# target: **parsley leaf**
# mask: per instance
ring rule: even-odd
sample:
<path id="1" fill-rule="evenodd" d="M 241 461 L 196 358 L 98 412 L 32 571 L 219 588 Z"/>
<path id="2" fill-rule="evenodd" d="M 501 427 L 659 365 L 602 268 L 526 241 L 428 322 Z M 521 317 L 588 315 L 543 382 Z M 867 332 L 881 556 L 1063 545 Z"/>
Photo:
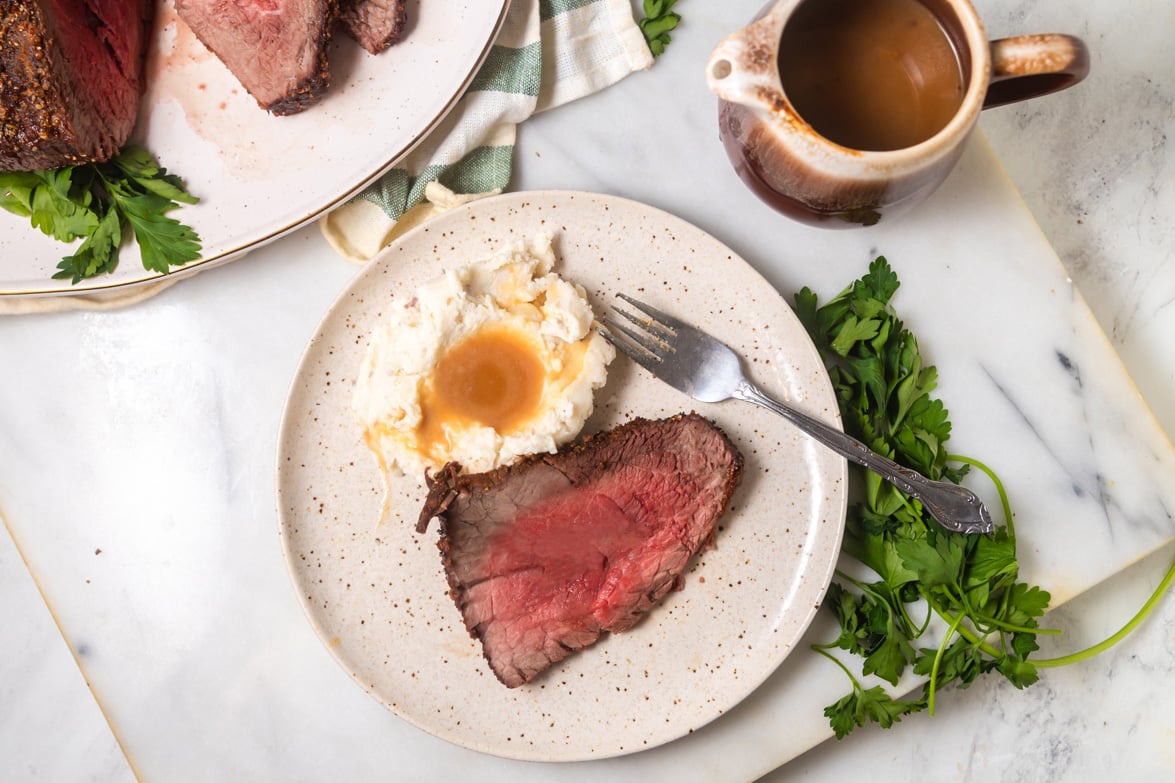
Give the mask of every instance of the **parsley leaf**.
<path id="1" fill-rule="evenodd" d="M 30 217 L 32 213 L 32 192 L 41 184 L 42 180 L 35 172 L 0 172 L 0 206 L 8 211 L 23 217 Z"/>
<path id="2" fill-rule="evenodd" d="M 969 588 L 993 582 L 1004 576 L 1015 576 L 1017 569 L 1015 546 L 1006 529 L 1000 528 L 994 536 L 978 538 L 968 561 L 963 586 Z"/>
<path id="3" fill-rule="evenodd" d="M 1047 591 L 1020 581 L 1011 509 L 999 478 L 981 462 L 946 451 L 951 428 L 948 409 L 931 395 L 938 383 L 937 369 L 925 363 L 917 341 L 892 310 L 891 301 L 901 283 L 884 257 L 877 257 L 864 275 L 823 306 L 808 287 L 795 294 L 795 311 L 823 357 L 837 397 L 846 430 L 877 451 L 934 479 L 961 480 L 974 465 L 991 478 L 1000 496 L 1006 521 L 991 537 L 965 535 L 942 530 L 916 501 L 874 474 L 852 465 L 852 479 L 864 489 L 848 510 L 842 551 L 874 571 L 877 581 L 860 581 L 838 571 L 825 603 L 836 615 L 841 632 L 834 643 L 812 646 L 846 672 L 853 690 L 824 711 L 838 739 L 869 722 L 889 728 L 904 715 L 926 708 L 933 713 L 936 691 L 949 684 L 962 689 L 993 670 L 1021 689 L 1037 681 L 1039 668 L 1075 663 L 1110 647 L 1137 625 L 1175 578 L 1175 562 L 1148 602 L 1116 635 L 1083 651 L 1058 658 L 1029 660 L 1038 647 L 1039 621 L 1051 599 Z M 908 667 L 928 680 L 919 699 L 895 700 L 879 687 L 866 689 L 841 661 L 827 651 L 836 647 L 861 658 L 861 672 L 895 684 Z M 930 626 L 931 616 L 947 623 L 946 633 L 937 647 L 914 647 Z"/>
<path id="4" fill-rule="evenodd" d="M 1039 678 L 1035 664 L 1031 662 L 1007 656 L 999 660 L 999 671 L 1016 687 L 1021 689 L 1035 683 Z"/>
<path id="5" fill-rule="evenodd" d="M 920 702 L 895 700 L 879 686 L 865 689 L 855 682 L 852 692 L 823 710 L 839 740 L 856 728 L 872 721 L 885 728 L 889 728 L 903 716 L 917 712 L 924 708 Z"/>
<path id="6" fill-rule="evenodd" d="M 1009 624 L 1022 626 L 1031 624 L 1034 620 L 1042 615 L 1047 608 L 1050 598 L 1049 593 L 1036 586 L 1031 586 L 1021 583 L 1016 583 L 1012 588 L 1008 603 L 1007 620 Z"/>
<path id="7" fill-rule="evenodd" d="M 72 180 L 73 169 L 68 168 L 39 172 L 41 183 L 30 192 L 31 223 L 44 233 L 59 241 L 68 242 L 88 235 L 99 224 L 99 218 L 90 208 L 92 194 L 84 187 L 74 188 Z"/>
<path id="8" fill-rule="evenodd" d="M 897 632 L 897 625 L 890 614 L 884 633 L 875 647 L 865 658 L 862 667 L 863 674 L 873 674 L 895 685 L 907 666 L 914 657 L 913 649 L 907 640 Z"/>
<path id="9" fill-rule="evenodd" d="M 841 324 L 840 329 L 830 344 L 833 351 L 842 356 L 847 355 L 850 349 L 859 342 L 865 340 L 870 340 L 878 334 L 880 321 L 873 319 L 860 320 L 856 315 L 851 315 Z"/>
<path id="10" fill-rule="evenodd" d="M 128 227 L 138 241 L 143 268 L 161 273 L 199 258 L 201 248 L 199 234 L 166 213 L 182 204 L 198 204 L 198 199 L 187 192 L 180 178 L 165 171 L 146 150 L 129 145 L 109 161 L 35 172 L 0 172 L 0 208 L 29 219 L 32 225 L 60 242 L 82 241 L 72 254 L 63 258 L 54 279 L 69 278 L 74 282 L 116 270 L 119 260 L 119 252 Z"/>
<path id="11" fill-rule="evenodd" d="M 142 255 L 142 263 L 145 269 L 166 273 L 172 264 L 183 264 L 199 257 L 199 237 L 190 229 L 164 213 L 177 206 L 167 199 L 152 193 L 135 196 L 116 196 L 117 208 L 132 227 Z"/>
<path id="12" fill-rule="evenodd" d="M 931 531 L 927 538 L 903 538 L 895 542 L 895 548 L 905 567 L 917 575 L 919 583 L 928 588 L 939 586 L 950 586 L 957 583 L 962 569 L 963 562 L 963 546 L 960 538 L 943 535 L 936 535 Z"/>
<path id="13" fill-rule="evenodd" d="M 671 41 L 670 32 L 674 30 L 680 22 L 680 15 L 671 11 L 677 0 L 644 0 L 643 5 L 644 16 L 638 23 L 651 52 L 655 57 L 660 56 Z"/>
<path id="14" fill-rule="evenodd" d="M 73 255 L 65 257 L 58 265 L 58 269 L 72 277 L 75 281 L 113 270 L 113 264 L 117 264 L 117 256 L 115 250 L 121 243 L 121 224 L 117 211 L 111 209 L 102 219 L 92 234 L 86 238 Z"/>

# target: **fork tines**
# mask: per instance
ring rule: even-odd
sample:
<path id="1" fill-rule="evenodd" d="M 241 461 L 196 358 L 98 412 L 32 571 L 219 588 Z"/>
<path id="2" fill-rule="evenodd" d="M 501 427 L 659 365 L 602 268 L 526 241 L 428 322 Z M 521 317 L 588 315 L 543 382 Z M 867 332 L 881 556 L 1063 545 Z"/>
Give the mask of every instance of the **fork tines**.
<path id="1" fill-rule="evenodd" d="M 650 371 L 663 360 L 666 354 L 674 351 L 672 341 L 681 323 L 666 314 L 623 293 L 616 296 L 646 315 L 637 315 L 615 306 L 611 309 L 619 316 L 639 328 L 633 328 L 610 316 L 604 318 L 606 329 L 600 332 L 611 344 Z M 619 339 L 616 333 L 624 334 L 628 339 Z"/>
<path id="2" fill-rule="evenodd" d="M 646 337 L 611 318 L 606 316 L 600 333 L 609 343 L 622 352 L 635 362 L 651 372 L 655 372 L 655 368 L 662 360 L 661 355 L 655 351 L 656 346 Z M 626 335 L 629 339 L 621 339 L 620 334 Z"/>
<path id="3" fill-rule="evenodd" d="M 618 293 L 616 296 L 644 313 L 646 317 L 637 317 L 627 313 L 613 306 L 614 310 L 635 323 L 644 327 L 666 341 L 671 339 L 686 327 L 682 322 L 669 315 L 623 293 Z"/>

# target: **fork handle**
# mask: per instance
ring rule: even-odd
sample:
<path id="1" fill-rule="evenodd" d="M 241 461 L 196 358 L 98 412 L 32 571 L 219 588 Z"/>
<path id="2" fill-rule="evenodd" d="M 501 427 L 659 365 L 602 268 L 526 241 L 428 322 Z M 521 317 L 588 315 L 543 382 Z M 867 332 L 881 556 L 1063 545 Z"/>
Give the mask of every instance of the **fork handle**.
<path id="1" fill-rule="evenodd" d="M 949 530 L 962 533 L 991 533 L 995 526 L 987 509 L 975 493 L 965 487 L 945 481 L 934 481 L 875 452 L 859 441 L 837 429 L 774 399 L 744 379 L 732 393 L 734 398 L 758 405 L 779 414 L 811 437 L 847 459 L 876 473 L 910 496 L 919 500 L 941 526 Z"/>

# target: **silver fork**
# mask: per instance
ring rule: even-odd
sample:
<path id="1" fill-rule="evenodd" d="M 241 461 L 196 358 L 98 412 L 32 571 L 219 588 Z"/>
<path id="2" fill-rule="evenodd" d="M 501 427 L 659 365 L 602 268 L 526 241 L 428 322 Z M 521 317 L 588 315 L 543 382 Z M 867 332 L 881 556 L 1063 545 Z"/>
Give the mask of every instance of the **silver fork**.
<path id="1" fill-rule="evenodd" d="M 949 482 L 932 480 L 873 451 L 862 443 L 834 428 L 770 397 L 755 386 L 744 374 L 740 357 L 726 345 L 704 332 L 624 294 L 617 296 L 645 315 L 640 316 L 615 307 L 615 312 L 637 328 L 631 328 L 611 317 L 605 318 L 606 328 L 600 332 L 612 344 L 665 383 L 702 402 L 715 402 L 736 399 L 762 406 L 782 416 L 805 433 L 842 456 L 875 472 L 909 495 L 919 500 L 940 525 L 949 530 L 969 534 L 994 532 L 994 522 L 982 501 L 969 489 Z"/>

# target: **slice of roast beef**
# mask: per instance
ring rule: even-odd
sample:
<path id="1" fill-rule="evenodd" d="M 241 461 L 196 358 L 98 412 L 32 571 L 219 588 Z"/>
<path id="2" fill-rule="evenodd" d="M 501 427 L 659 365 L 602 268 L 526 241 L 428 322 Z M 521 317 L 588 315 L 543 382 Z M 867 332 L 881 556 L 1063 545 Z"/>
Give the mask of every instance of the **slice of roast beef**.
<path id="1" fill-rule="evenodd" d="M 345 32 L 371 54 L 378 54 L 386 49 L 399 39 L 406 25 L 407 17 L 404 0 L 340 0 L 339 18 Z"/>
<path id="2" fill-rule="evenodd" d="M 134 127 L 145 84 L 144 65 L 156 0 L 5 0 L 0 3 L 0 171 L 47 169 L 109 159 L 125 144 Z"/>
<path id="3" fill-rule="evenodd" d="M 329 86 L 330 76 L 327 51 L 337 14 L 337 0 L 175 0 L 176 12 L 204 45 L 217 56 L 263 108 L 276 115 L 287 115 L 299 112 L 320 101 Z"/>
<path id="4" fill-rule="evenodd" d="M 484 654 L 499 681 L 511 688 L 527 683 L 551 665 L 597 641 L 604 632 L 626 631 L 679 584 L 690 559 L 708 542 L 741 477 L 743 458 L 725 435 L 706 419 L 691 413 L 661 420 L 636 419 L 615 429 L 585 439 L 553 455 L 536 455 L 489 473 L 462 475 L 457 464 L 450 464 L 429 480 L 429 494 L 417 529 L 422 532 L 435 515 L 441 519 L 440 549 L 452 596 L 471 635 L 481 640 Z"/>

